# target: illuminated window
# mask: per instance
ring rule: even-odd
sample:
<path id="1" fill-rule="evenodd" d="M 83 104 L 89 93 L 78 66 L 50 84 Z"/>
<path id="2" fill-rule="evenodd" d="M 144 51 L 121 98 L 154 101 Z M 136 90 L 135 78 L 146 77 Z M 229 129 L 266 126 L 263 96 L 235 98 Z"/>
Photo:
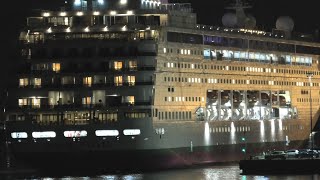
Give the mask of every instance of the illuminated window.
<path id="1" fill-rule="evenodd" d="M 135 100 L 134 101 L 134 96 L 123 96 L 122 101 L 123 103 L 134 104 Z"/>
<path id="2" fill-rule="evenodd" d="M 81 131 L 64 131 L 64 137 L 86 137 L 87 135 L 87 131 L 83 130 Z"/>
<path id="3" fill-rule="evenodd" d="M 22 78 L 20 79 L 19 80 L 19 85 L 20 87 L 27 86 L 28 86 L 28 78 Z"/>
<path id="4" fill-rule="evenodd" d="M 141 133 L 140 129 L 124 129 L 123 132 L 124 135 L 140 135 Z"/>
<path id="5" fill-rule="evenodd" d="M 52 66 L 54 72 L 60 72 L 60 63 L 53 63 Z"/>
<path id="6" fill-rule="evenodd" d="M 129 86 L 134 86 L 135 84 L 135 76 L 129 76 L 128 75 L 127 80 Z"/>
<path id="7" fill-rule="evenodd" d="M 41 85 L 41 78 L 32 78 L 31 81 L 31 85 L 35 86 L 36 87 L 40 87 Z"/>
<path id="8" fill-rule="evenodd" d="M 119 61 L 115 61 L 114 64 L 115 71 L 116 70 L 121 70 L 123 66 L 123 63 Z"/>
<path id="9" fill-rule="evenodd" d="M 13 132 L 12 134 L 11 132 L 11 137 L 15 139 L 18 138 L 27 138 L 28 136 L 26 132 Z"/>
<path id="10" fill-rule="evenodd" d="M 132 70 L 137 70 L 137 61 L 129 61 L 129 69 Z"/>
<path id="11" fill-rule="evenodd" d="M 56 137 L 56 133 L 53 131 L 46 131 L 42 132 L 32 132 L 32 137 L 35 138 L 54 138 Z"/>
<path id="12" fill-rule="evenodd" d="M 25 98 L 23 99 L 19 99 L 18 102 L 19 103 L 19 107 L 26 106 L 27 104 L 27 99 Z"/>
<path id="13" fill-rule="evenodd" d="M 91 97 L 83 97 L 82 99 L 82 103 L 83 105 L 87 105 L 91 104 Z"/>
<path id="14" fill-rule="evenodd" d="M 69 19 L 70 18 L 66 17 L 64 19 L 64 25 L 69 25 Z"/>
<path id="15" fill-rule="evenodd" d="M 40 108 L 40 99 L 38 98 L 32 98 L 31 101 L 32 105 L 31 103 L 32 107 L 33 108 Z"/>
<path id="16" fill-rule="evenodd" d="M 95 132 L 96 136 L 118 136 L 119 135 L 119 131 L 117 130 L 96 130 Z"/>
<path id="17" fill-rule="evenodd" d="M 79 0 L 75 0 L 74 3 L 75 6 L 80 6 L 81 5 L 81 1 Z"/>
<path id="18" fill-rule="evenodd" d="M 115 76 L 114 80 L 115 86 L 122 86 L 123 84 L 123 80 L 122 76 Z"/>
<path id="19" fill-rule="evenodd" d="M 101 120 L 113 121 L 114 122 L 118 120 L 117 115 L 117 113 L 99 113 L 98 115 L 98 119 Z"/>
<path id="20" fill-rule="evenodd" d="M 84 77 L 83 80 L 83 85 L 88 86 L 86 87 L 91 87 L 92 83 L 92 77 Z"/>
<path id="21" fill-rule="evenodd" d="M 98 2 L 101 6 L 102 5 L 104 4 L 104 0 L 98 0 Z"/>

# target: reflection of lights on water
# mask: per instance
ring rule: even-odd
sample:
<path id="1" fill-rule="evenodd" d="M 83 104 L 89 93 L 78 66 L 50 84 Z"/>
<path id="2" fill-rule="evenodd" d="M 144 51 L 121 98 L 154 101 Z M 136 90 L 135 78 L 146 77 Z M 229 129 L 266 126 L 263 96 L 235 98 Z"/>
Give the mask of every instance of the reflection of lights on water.
<path id="1" fill-rule="evenodd" d="M 139 174 L 133 174 L 131 175 L 125 175 L 121 177 L 121 179 L 126 180 L 136 180 L 143 179 L 143 175 Z"/>
<path id="2" fill-rule="evenodd" d="M 129 174 L 127 175 L 107 175 L 99 176 L 98 180 L 99 179 L 108 180 L 121 180 L 119 179 L 124 180 L 139 180 L 144 179 L 143 176 L 143 174 Z"/>
<path id="3" fill-rule="evenodd" d="M 261 176 L 254 176 L 253 179 L 256 180 L 269 180 L 269 177 Z M 241 178 L 241 180 L 247 180 L 247 175 L 246 177 L 246 175 L 242 175 Z M 248 178 L 249 179 L 251 179 L 251 177 Z"/>
<path id="4" fill-rule="evenodd" d="M 114 175 L 106 175 L 104 176 L 103 176 L 98 177 L 104 180 L 113 180 L 118 179 L 118 176 Z"/>
<path id="5" fill-rule="evenodd" d="M 219 179 L 219 175 L 217 173 L 214 169 L 204 169 L 204 172 L 203 172 L 205 176 L 205 179 Z"/>
<path id="6" fill-rule="evenodd" d="M 204 133 L 204 137 L 205 145 L 209 145 L 210 141 L 210 132 L 209 123 L 207 122 L 205 122 Z"/>
<path id="7" fill-rule="evenodd" d="M 234 168 L 230 169 L 230 171 L 231 172 L 226 172 L 226 169 L 222 168 L 223 169 L 217 168 L 212 168 L 202 169 L 202 172 L 203 176 L 201 177 L 195 178 L 191 178 L 192 179 L 196 179 L 213 180 L 219 180 L 228 178 L 229 179 L 239 179 L 238 169 L 239 168 L 235 166 Z M 190 179 L 190 177 L 189 178 L 186 179 Z M 225 174 L 227 173 L 227 175 Z"/>

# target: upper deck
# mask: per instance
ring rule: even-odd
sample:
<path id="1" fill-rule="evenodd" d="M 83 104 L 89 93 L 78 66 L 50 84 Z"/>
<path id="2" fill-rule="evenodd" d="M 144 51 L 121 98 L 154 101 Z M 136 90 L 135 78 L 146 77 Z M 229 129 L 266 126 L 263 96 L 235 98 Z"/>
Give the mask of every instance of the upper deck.
<path id="1" fill-rule="evenodd" d="M 20 35 L 20 39 L 23 43 L 30 44 L 44 43 L 50 40 L 95 39 L 115 39 L 131 41 L 143 39 L 156 40 L 162 35 L 169 41 L 173 42 L 210 45 L 244 49 L 251 50 L 258 50 L 275 51 L 316 55 L 320 55 L 320 45 L 317 40 L 311 35 L 293 32 L 288 38 L 285 31 L 277 30 L 270 32 L 255 29 L 219 27 L 207 25 L 198 24 L 190 3 L 169 3 L 163 0 L 154 1 L 140 0 L 132 1 L 120 0 L 116 1 L 94 0 L 90 1 L 76 0 L 67 3 L 65 7 L 60 10 L 42 10 L 37 12 L 32 16 L 27 18 L 27 23 L 24 29 Z M 172 34 L 167 36 L 160 33 L 161 29 L 166 29 Z M 191 42 L 190 39 L 197 39 L 200 40 Z"/>

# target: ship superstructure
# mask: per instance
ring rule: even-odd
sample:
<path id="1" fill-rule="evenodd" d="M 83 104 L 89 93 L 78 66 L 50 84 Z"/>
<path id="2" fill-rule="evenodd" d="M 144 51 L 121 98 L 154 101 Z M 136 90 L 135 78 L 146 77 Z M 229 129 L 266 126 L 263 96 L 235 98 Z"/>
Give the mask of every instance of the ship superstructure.
<path id="1" fill-rule="evenodd" d="M 77 157 L 88 157 L 100 167 L 108 166 L 104 163 L 107 158 L 110 166 L 121 162 L 114 154 L 126 154 L 127 159 L 154 158 L 152 162 L 161 161 L 160 166 L 190 165 L 196 163 L 234 161 L 241 159 L 248 155 L 278 148 L 297 147 L 304 145 L 317 122 L 319 115 L 319 63 L 320 43 L 293 36 L 286 30 L 268 32 L 240 27 L 217 27 L 197 24 L 191 5 L 187 3 L 169 3 L 165 1 L 133 0 L 96 0 L 76 0 L 68 2 L 68 6 L 59 11 L 44 10 L 27 19 L 27 25 L 20 34 L 21 50 L 23 61 L 18 77 L 18 84 L 9 92 L 6 124 L 13 158 L 32 164 L 42 164 L 44 159 L 56 165 L 65 159 L 65 167 L 78 161 Z"/>

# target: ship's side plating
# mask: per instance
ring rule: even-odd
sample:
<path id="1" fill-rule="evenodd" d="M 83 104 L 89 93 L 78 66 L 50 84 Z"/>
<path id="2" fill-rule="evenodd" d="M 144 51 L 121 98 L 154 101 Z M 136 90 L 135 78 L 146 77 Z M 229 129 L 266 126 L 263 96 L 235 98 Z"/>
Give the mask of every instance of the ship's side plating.
<path id="1" fill-rule="evenodd" d="M 156 166 L 167 167 L 213 162 L 237 161 L 251 155 L 274 149 L 297 148 L 304 145 L 308 141 L 311 125 L 315 126 L 318 119 L 319 107 L 318 58 L 319 44 L 275 38 L 265 32 L 240 29 L 221 29 L 210 26 L 196 25 L 196 15 L 192 11 L 190 4 L 172 4 L 161 1 L 84 1 L 80 0 L 71 2 L 72 10 L 67 9 L 60 11 L 42 11 L 38 17 L 28 17 L 28 24 L 21 34 L 23 64 L 18 77 L 19 84 L 9 92 L 7 119 L 6 123 L 13 161 L 21 162 L 35 166 L 55 168 L 80 168 L 89 164 L 93 168 L 117 167 L 126 164 L 136 168 L 138 163 L 146 167 Z M 307 78 L 306 73 L 313 73 L 312 79 Z M 310 124 L 310 114 L 314 124 Z"/>

